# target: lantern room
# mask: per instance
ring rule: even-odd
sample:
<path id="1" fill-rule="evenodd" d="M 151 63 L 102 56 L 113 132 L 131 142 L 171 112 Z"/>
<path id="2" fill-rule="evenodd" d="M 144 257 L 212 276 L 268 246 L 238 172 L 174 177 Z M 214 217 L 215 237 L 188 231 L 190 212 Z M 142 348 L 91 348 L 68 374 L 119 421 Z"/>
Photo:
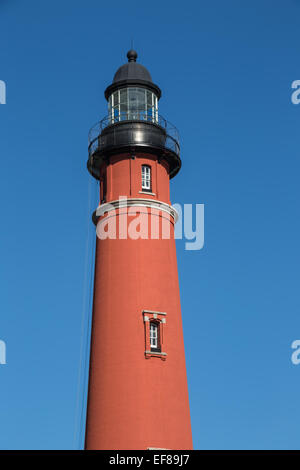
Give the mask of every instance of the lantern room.
<path id="1" fill-rule="evenodd" d="M 158 111 L 158 103 L 161 96 L 161 90 L 152 80 L 150 73 L 143 65 L 137 62 L 137 52 L 131 49 L 127 54 L 128 62 L 119 67 L 114 76 L 112 83 L 105 89 L 105 97 L 108 103 L 108 114 L 90 130 L 89 139 L 89 157 L 87 165 L 89 170 L 93 176 L 99 179 L 101 167 L 109 156 L 113 154 L 144 152 L 153 153 L 160 159 L 165 159 L 168 163 L 170 179 L 176 175 L 181 166 L 178 130 L 163 118 Z"/>

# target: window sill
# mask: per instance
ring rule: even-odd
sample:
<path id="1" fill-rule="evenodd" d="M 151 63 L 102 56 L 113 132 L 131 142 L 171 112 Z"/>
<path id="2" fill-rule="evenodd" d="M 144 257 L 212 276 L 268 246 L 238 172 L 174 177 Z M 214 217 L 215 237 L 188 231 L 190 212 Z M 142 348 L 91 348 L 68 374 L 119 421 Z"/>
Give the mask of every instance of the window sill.
<path id="1" fill-rule="evenodd" d="M 144 190 L 146 191 L 139 191 L 139 194 L 145 194 L 149 195 L 156 196 L 156 194 L 152 192 L 148 191 Z"/>
<path id="2" fill-rule="evenodd" d="M 145 352 L 145 356 L 147 359 L 151 357 L 158 357 L 162 359 L 162 360 L 166 360 L 167 354 L 168 353 L 162 352 L 155 352 L 146 350 Z"/>

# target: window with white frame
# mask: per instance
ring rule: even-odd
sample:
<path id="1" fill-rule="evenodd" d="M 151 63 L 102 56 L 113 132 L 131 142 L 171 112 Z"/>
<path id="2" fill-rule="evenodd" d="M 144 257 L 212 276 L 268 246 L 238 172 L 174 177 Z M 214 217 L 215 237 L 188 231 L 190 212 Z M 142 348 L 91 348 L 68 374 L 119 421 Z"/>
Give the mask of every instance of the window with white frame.
<path id="1" fill-rule="evenodd" d="M 147 165 L 142 165 L 142 189 L 147 191 L 151 191 L 151 167 Z"/>
<path id="2" fill-rule="evenodd" d="M 164 334 L 163 329 L 166 324 L 166 312 L 160 312 L 147 310 L 143 310 L 144 325 L 145 337 L 145 358 L 148 359 L 151 357 L 158 357 L 163 360 L 166 360 L 167 353 L 162 351 L 162 346 L 164 342 Z"/>

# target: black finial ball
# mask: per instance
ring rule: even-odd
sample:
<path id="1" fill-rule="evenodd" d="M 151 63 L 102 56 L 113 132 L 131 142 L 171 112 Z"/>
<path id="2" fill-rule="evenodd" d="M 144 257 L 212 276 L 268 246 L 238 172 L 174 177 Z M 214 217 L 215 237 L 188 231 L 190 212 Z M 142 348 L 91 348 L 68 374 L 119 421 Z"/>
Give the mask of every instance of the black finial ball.
<path id="1" fill-rule="evenodd" d="M 132 50 L 129 50 L 127 54 L 128 62 L 132 62 L 133 60 L 135 63 L 138 55 L 136 51 L 131 49 Z"/>

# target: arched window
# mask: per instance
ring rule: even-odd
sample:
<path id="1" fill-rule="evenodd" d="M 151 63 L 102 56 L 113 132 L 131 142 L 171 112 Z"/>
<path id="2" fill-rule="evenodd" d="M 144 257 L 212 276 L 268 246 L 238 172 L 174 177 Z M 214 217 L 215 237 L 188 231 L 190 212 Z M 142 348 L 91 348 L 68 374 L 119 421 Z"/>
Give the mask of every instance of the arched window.
<path id="1" fill-rule="evenodd" d="M 161 352 L 160 337 L 160 332 L 159 323 L 157 322 L 151 321 L 150 324 L 150 345 L 151 351 Z"/>
<path id="2" fill-rule="evenodd" d="M 142 165 L 142 190 L 149 191 L 151 191 L 151 167 L 147 165 Z"/>

